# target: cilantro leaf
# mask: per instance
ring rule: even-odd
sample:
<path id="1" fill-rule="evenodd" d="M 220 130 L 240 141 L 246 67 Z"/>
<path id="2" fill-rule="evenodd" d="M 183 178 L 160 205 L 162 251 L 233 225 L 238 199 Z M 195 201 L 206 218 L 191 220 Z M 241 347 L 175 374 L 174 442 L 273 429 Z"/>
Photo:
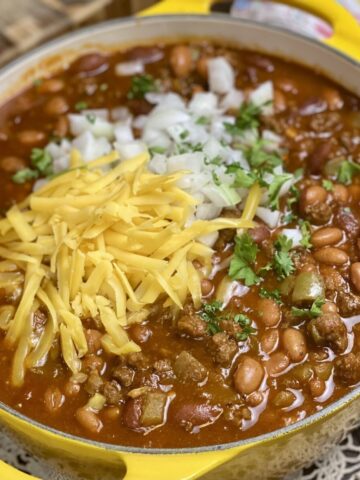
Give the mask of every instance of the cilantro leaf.
<path id="1" fill-rule="evenodd" d="M 84 110 L 88 108 L 88 106 L 87 102 L 83 101 L 80 101 L 76 103 L 74 107 L 75 107 L 75 110 L 80 111 Z"/>
<path id="2" fill-rule="evenodd" d="M 32 166 L 43 176 L 50 176 L 53 172 L 53 161 L 52 157 L 48 151 L 44 149 L 38 148 L 33 148 L 30 157 Z"/>
<path id="3" fill-rule="evenodd" d="M 149 148 L 149 153 L 153 156 L 155 154 L 164 154 L 166 152 L 166 148 L 158 146 L 154 146 Z"/>
<path id="4" fill-rule="evenodd" d="M 279 235 L 274 245 L 276 250 L 273 259 L 273 266 L 276 273 L 279 279 L 283 279 L 290 275 L 294 270 L 295 268 L 289 252 L 292 247 L 292 240 L 287 238 L 285 235 Z"/>
<path id="5" fill-rule="evenodd" d="M 243 314 L 236 314 L 233 319 L 235 323 L 236 323 L 242 327 L 242 331 L 237 334 L 236 336 L 237 340 L 242 341 L 243 341 L 247 340 L 250 335 L 254 333 L 255 333 L 255 329 L 251 326 L 251 321 L 249 317 L 247 315 Z"/>
<path id="6" fill-rule="evenodd" d="M 233 164 L 227 166 L 226 173 L 235 173 L 235 179 L 232 187 L 239 188 L 249 188 L 258 181 L 257 175 L 253 172 L 244 170 L 239 164 Z"/>
<path id="7" fill-rule="evenodd" d="M 300 226 L 300 230 L 302 235 L 302 239 L 300 240 L 300 244 L 305 248 L 312 248 L 312 244 L 310 240 L 311 236 L 311 227 L 309 222 L 308 221 L 300 220 L 299 224 Z"/>
<path id="8" fill-rule="evenodd" d="M 137 75 L 133 77 L 131 81 L 131 86 L 128 92 L 127 97 L 129 99 L 140 99 L 144 98 L 145 94 L 151 92 L 158 91 L 157 86 L 155 80 L 153 76 L 149 74 L 145 74 L 143 75 Z"/>
<path id="9" fill-rule="evenodd" d="M 199 125 L 208 125 L 210 123 L 210 119 L 209 118 L 204 116 L 200 116 L 196 121 L 195 123 Z"/>
<path id="10" fill-rule="evenodd" d="M 322 184 L 323 188 L 328 191 L 332 191 L 333 189 L 333 182 L 327 179 L 323 179 Z"/>
<path id="11" fill-rule="evenodd" d="M 245 285 L 248 286 L 254 285 L 260 281 L 260 277 L 256 273 L 253 268 L 259 248 L 247 232 L 241 235 L 236 237 L 235 242 L 234 256 L 231 261 L 229 269 L 229 276 L 234 280 L 244 280 Z"/>
<path id="12" fill-rule="evenodd" d="M 360 165 L 351 161 L 352 160 L 344 160 L 340 165 L 337 174 L 337 180 L 341 183 L 347 184 L 351 183 L 352 179 L 353 176 L 359 174 L 360 172 Z"/>
<path id="13" fill-rule="evenodd" d="M 269 101 L 262 105 L 256 105 L 252 102 L 248 102 L 242 104 L 238 112 L 234 125 L 226 122 L 224 124 L 226 131 L 232 135 L 240 135 L 244 131 L 250 129 L 258 129 L 260 122 L 259 118 L 261 114 L 263 106 L 268 105 Z"/>
<path id="14" fill-rule="evenodd" d="M 273 210 L 278 210 L 279 208 L 279 194 L 281 189 L 284 184 L 285 183 L 293 178 L 294 177 L 290 174 L 283 174 L 279 175 L 276 175 L 269 186 L 268 192 L 269 196 L 269 207 Z"/>
<path id="15" fill-rule="evenodd" d="M 315 318 L 321 315 L 322 313 L 321 307 L 324 305 L 325 301 L 323 298 L 317 298 L 313 303 L 310 308 L 304 308 L 292 307 L 291 311 L 294 316 L 299 317 L 308 317 Z"/>
<path id="16" fill-rule="evenodd" d="M 283 303 L 281 299 L 281 294 L 279 289 L 269 290 L 268 290 L 263 287 L 261 287 L 259 291 L 259 295 L 261 298 L 265 298 L 272 299 L 277 302 L 275 303 L 281 304 Z"/>
<path id="17" fill-rule="evenodd" d="M 19 184 L 23 184 L 31 180 L 37 179 L 39 175 L 37 171 L 29 168 L 24 168 L 24 169 L 17 171 L 12 177 L 12 181 L 15 183 Z"/>
<path id="18" fill-rule="evenodd" d="M 280 156 L 274 153 L 267 152 L 264 147 L 267 143 L 263 140 L 259 140 L 252 145 L 252 146 L 247 148 L 244 152 L 245 156 L 251 167 L 256 169 L 260 168 L 265 169 L 272 171 L 273 167 L 277 166 L 282 164 L 282 160 Z"/>

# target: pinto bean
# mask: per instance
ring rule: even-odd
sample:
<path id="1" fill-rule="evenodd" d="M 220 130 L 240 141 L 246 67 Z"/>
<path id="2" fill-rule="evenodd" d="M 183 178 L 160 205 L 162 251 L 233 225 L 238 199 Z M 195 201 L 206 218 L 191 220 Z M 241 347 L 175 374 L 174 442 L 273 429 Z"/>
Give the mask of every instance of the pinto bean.
<path id="1" fill-rule="evenodd" d="M 349 192 L 346 186 L 339 184 L 334 184 L 333 186 L 332 193 L 334 200 L 338 203 L 345 204 L 348 202 L 349 198 Z"/>
<path id="2" fill-rule="evenodd" d="M 189 75 L 193 68 L 193 61 L 190 47 L 183 45 L 179 45 L 172 48 L 170 55 L 170 64 L 175 75 L 180 78 L 184 78 Z"/>
<path id="3" fill-rule="evenodd" d="M 290 361 L 288 356 L 283 352 L 278 352 L 274 353 L 266 363 L 265 369 L 266 367 L 267 373 L 271 376 L 275 376 L 284 371 L 289 365 Z"/>
<path id="4" fill-rule="evenodd" d="M 251 237 L 255 243 L 260 244 L 265 240 L 269 238 L 270 236 L 270 230 L 264 225 L 260 225 L 256 227 L 249 230 L 248 232 Z"/>
<path id="5" fill-rule="evenodd" d="M 40 144 L 45 140 L 46 136 L 44 132 L 36 130 L 25 130 L 18 133 L 18 138 L 19 140 L 22 144 L 31 146 L 32 145 L 36 145 Z"/>
<path id="6" fill-rule="evenodd" d="M 105 408 L 103 413 L 107 420 L 112 421 L 112 422 L 115 421 L 119 418 L 120 414 L 120 408 L 116 406 L 110 406 L 110 407 Z"/>
<path id="7" fill-rule="evenodd" d="M 258 391 L 255 391 L 246 397 L 246 402 L 249 406 L 254 407 L 258 406 L 264 399 L 264 397 L 262 393 Z"/>
<path id="8" fill-rule="evenodd" d="M 360 291 L 360 262 L 356 262 L 352 264 L 350 268 L 350 277 L 353 284 L 355 288 L 359 293 Z"/>
<path id="9" fill-rule="evenodd" d="M 322 305 L 321 309 L 323 313 L 337 313 L 337 307 L 335 303 L 329 301 L 325 301 L 327 302 L 323 305 Z"/>
<path id="10" fill-rule="evenodd" d="M 274 108 L 276 113 L 279 113 L 285 111 L 287 107 L 285 95 L 279 90 L 277 89 L 275 89 L 274 94 Z"/>
<path id="11" fill-rule="evenodd" d="M 85 355 L 82 361 L 82 369 L 85 371 L 97 370 L 99 371 L 103 368 L 104 362 L 102 358 L 94 354 L 88 354 L 86 355 Z"/>
<path id="12" fill-rule="evenodd" d="M 123 422 L 127 428 L 135 430 L 141 427 L 140 420 L 142 412 L 142 401 L 141 397 L 133 399 L 129 399 L 124 406 L 122 414 Z"/>
<path id="13" fill-rule="evenodd" d="M 137 343 L 144 343 L 148 341 L 152 334 L 152 331 L 147 325 L 135 324 L 131 327 L 130 332 L 130 334 L 133 340 Z"/>
<path id="14" fill-rule="evenodd" d="M 211 280 L 205 278 L 201 280 L 201 286 L 202 296 L 206 297 L 210 295 L 213 292 L 214 286 Z"/>
<path id="15" fill-rule="evenodd" d="M 263 368 L 260 363 L 256 360 L 248 356 L 243 356 L 240 360 L 238 364 L 237 368 L 234 374 L 234 379 L 235 389 L 240 393 L 245 394 L 249 394 L 255 391 L 259 388 L 263 378 L 264 374 Z"/>
<path id="16" fill-rule="evenodd" d="M 68 119 L 66 115 L 62 115 L 58 117 L 53 133 L 57 136 L 61 138 L 65 137 L 67 135 L 69 128 L 69 123 Z"/>
<path id="17" fill-rule="evenodd" d="M 64 403 L 65 399 L 64 395 L 61 392 L 59 388 L 55 387 L 48 387 L 44 395 L 45 406 L 47 410 L 51 413 L 55 413 L 56 412 L 61 408 Z"/>
<path id="18" fill-rule="evenodd" d="M 341 240 L 343 236 L 343 232 L 339 228 L 331 227 L 324 227 L 315 231 L 311 236 L 311 242 L 313 246 L 317 248 L 322 247 L 333 245 L 337 243 Z"/>
<path id="19" fill-rule="evenodd" d="M 257 306 L 258 314 L 260 319 L 265 326 L 270 327 L 275 326 L 279 322 L 281 315 L 281 311 L 278 304 L 274 300 L 266 298 L 263 298 L 258 301 Z"/>
<path id="20" fill-rule="evenodd" d="M 326 88 L 323 93 L 325 99 L 329 109 L 330 111 L 338 110 L 342 108 L 344 104 L 344 101 L 339 91 L 333 88 Z"/>
<path id="21" fill-rule="evenodd" d="M 60 79 L 54 78 L 51 79 L 43 80 L 39 86 L 38 89 L 39 93 L 45 94 L 48 93 L 56 93 L 60 91 L 64 88 L 64 81 Z"/>
<path id="22" fill-rule="evenodd" d="M 279 342 L 279 333 L 278 329 L 270 329 L 265 331 L 261 338 L 260 344 L 262 349 L 265 353 L 269 354 L 273 352 L 277 349 Z"/>
<path id="23" fill-rule="evenodd" d="M 48 115 L 53 116 L 57 116 L 63 114 L 67 112 L 69 108 L 69 106 L 66 100 L 63 96 L 56 96 L 47 101 L 44 107 L 44 112 Z"/>
<path id="24" fill-rule="evenodd" d="M 103 424 L 100 419 L 95 412 L 86 407 L 82 407 L 77 409 L 75 415 L 76 419 L 82 427 L 89 431 L 93 433 L 99 433 L 103 427 Z"/>
<path id="25" fill-rule="evenodd" d="M 207 79 L 208 75 L 208 57 L 202 55 L 197 62 L 196 67 L 197 73 L 202 77 L 205 79 Z"/>
<path id="26" fill-rule="evenodd" d="M 360 200 L 360 185 L 353 184 L 348 187 L 348 192 L 350 197 L 350 201 L 355 202 Z"/>
<path id="27" fill-rule="evenodd" d="M 315 378 L 311 380 L 310 379 L 309 386 L 311 394 L 313 397 L 317 397 L 323 394 L 325 390 L 326 386 L 324 380 L 317 378 Z"/>
<path id="28" fill-rule="evenodd" d="M 108 67 L 107 58 L 99 53 L 89 53 L 78 58 L 71 64 L 70 69 L 72 72 L 82 74 L 86 76 L 89 74 L 93 74 L 98 73 L 105 71 Z"/>
<path id="29" fill-rule="evenodd" d="M 309 205 L 313 205 L 317 203 L 321 203 L 325 202 L 327 198 L 327 194 L 326 190 L 322 187 L 317 185 L 313 185 L 304 190 L 301 195 L 300 200 L 300 207 L 304 212 Z"/>
<path id="30" fill-rule="evenodd" d="M 284 391 L 279 391 L 276 395 L 273 400 L 273 403 L 276 407 L 281 408 L 285 408 L 291 406 L 296 399 L 295 394 L 288 390 L 282 390 Z"/>
<path id="31" fill-rule="evenodd" d="M 69 381 L 65 384 L 64 389 L 64 391 L 65 395 L 69 397 L 73 397 L 77 395 L 80 391 L 81 388 L 79 384 L 71 381 Z"/>
<path id="32" fill-rule="evenodd" d="M 349 259 L 348 254 L 344 251 L 338 248 L 332 247 L 322 247 L 313 254 L 314 258 L 319 262 L 329 265 L 337 265 L 337 266 L 345 264 Z"/>
<path id="33" fill-rule="evenodd" d="M 132 61 L 138 60 L 145 64 L 154 63 L 162 59 L 164 55 L 162 50 L 155 46 L 140 46 L 129 49 L 126 53 L 127 60 Z"/>
<path id="34" fill-rule="evenodd" d="M 177 410 L 174 416 L 174 420 L 178 423 L 183 424 L 189 424 L 199 426 L 215 422 L 216 420 L 222 412 L 222 410 L 219 406 L 202 403 L 197 403 L 193 402 L 182 404 Z"/>
<path id="35" fill-rule="evenodd" d="M 91 353 L 96 353 L 101 347 L 101 339 L 103 335 L 101 332 L 95 329 L 88 329 L 84 331 L 88 347 L 88 352 Z"/>
<path id="36" fill-rule="evenodd" d="M 21 158 L 14 156 L 9 156 L 2 158 L 0 161 L 0 168 L 6 172 L 10 173 L 14 173 L 26 167 L 26 161 Z"/>
<path id="37" fill-rule="evenodd" d="M 307 352 L 306 340 L 302 332 L 294 328 L 286 328 L 283 333 L 282 338 L 282 342 L 285 350 L 288 354 L 290 358 L 293 362 L 299 362 L 303 360 Z"/>

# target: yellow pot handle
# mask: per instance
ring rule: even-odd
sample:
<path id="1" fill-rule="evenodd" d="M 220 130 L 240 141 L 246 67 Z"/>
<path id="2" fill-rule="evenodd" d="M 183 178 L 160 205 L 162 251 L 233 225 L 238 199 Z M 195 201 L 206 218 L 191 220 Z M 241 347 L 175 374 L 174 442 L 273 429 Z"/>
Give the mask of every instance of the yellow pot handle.
<path id="1" fill-rule="evenodd" d="M 331 24 L 333 28 L 333 35 L 329 38 L 322 40 L 328 45 L 340 51 L 357 60 L 360 60 L 360 27 L 356 19 L 342 6 L 335 0 L 274 0 L 305 10 L 323 18 Z M 139 13 L 140 16 L 144 16 L 166 14 L 208 14 L 215 0 L 163 0 L 153 6 Z"/>
<path id="2" fill-rule="evenodd" d="M 2 461 L 0 461 L 0 478 L 3 480 L 41 480 L 36 477 L 23 473 L 11 466 Z"/>

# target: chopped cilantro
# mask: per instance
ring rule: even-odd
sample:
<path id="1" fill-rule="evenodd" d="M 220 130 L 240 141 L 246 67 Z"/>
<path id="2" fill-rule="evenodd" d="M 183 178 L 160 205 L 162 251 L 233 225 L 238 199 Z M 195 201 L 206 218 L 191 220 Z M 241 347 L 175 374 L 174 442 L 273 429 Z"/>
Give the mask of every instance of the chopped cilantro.
<path id="1" fill-rule="evenodd" d="M 321 315 L 322 313 L 321 307 L 324 305 L 325 301 L 323 298 L 317 298 L 313 303 L 310 308 L 304 308 L 292 307 L 291 311 L 294 316 L 299 317 L 308 317 L 315 318 Z"/>
<path id="2" fill-rule="evenodd" d="M 237 115 L 234 125 L 226 122 L 224 124 L 226 131 L 232 135 L 240 135 L 244 131 L 250 129 L 257 129 L 260 123 L 259 118 L 261 114 L 263 106 L 265 106 L 270 102 L 267 102 L 262 105 L 256 105 L 252 102 L 248 102 L 242 104 Z"/>
<path id="3" fill-rule="evenodd" d="M 235 174 L 235 179 L 232 187 L 239 188 L 249 188 L 259 180 L 255 172 L 249 171 L 244 170 L 240 165 L 236 164 L 228 165 L 226 172 Z"/>
<path id="4" fill-rule="evenodd" d="M 267 143 L 262 140 L 259 140 L 252 145 L 252 146 L 247 148 L 244 152 L 245 156 L 249 163 L 252 168 L 259 169 L 259 168 L 266 169 L 272 171 L 273 167 L 277 166 L 282 164 L 282 160 L 278 154 L 272 153 L 267 152 L 264 147 Z"/>
<path id="5" fill-rule="evenodd" d="M 33 148 L 30 157 L 32 166 L 43 176 L 50 176 L 53 172 L 53 160 L 50 154 L 47 150 L 39 148 Z"/>
<path id="6" fill-rule="evenodd" d="M 219 324 L 219 314 L 222 308 L 222 302 L 214 300 L 213 302 L 203 304 L 199 313 L 199 316 L 207 323 L 209 332 L 213 334 L 217 333 L 221 331 Z"/>
<path id="7" fill-rule="evenodd" d="M 30 180 L 32 180 L 37 179 L 39 175 L 37 171 L 29 168 L 25 168 L 17 172 L 12 176 L 12 180 L 13 182 L 18 184 L 22 184 Z"/>
<path id="8" fill-rule="evenodd" d="M 88 108 L 88 106 L 87 102 L 83 101 L 80 101 L 76 103 L 74 107 L 76 109 L 74 110 L 80 111 L 84 110 Z"/>
<path id="9" fill-rule="evenodd" d="M 106 83 L 101 83 L 99 86 L 99 90 L 102 92 L 106 91 L 108 88 L 108 84 Z"/>
<path id="10" fill-rule="evenodd" d="M 213 170 L 212 175 L 212 177 L 213 181 L 216 186 L 220 186 L 221 184 L 221 182 L 217 174 Z"/>
<path id="11" fill-rule="evenodd" d="M 139 75 L 132 77 L 131 86 L 129 90 L 127 95 L 128 99 L 140 99 L 144 98 L 145 94 L 151 92 L 157 91 L 157 88 L 155 80 L 153 76 L 149 74 L 145 74 L 143 75 Z"/>
<path id="12" fill-rule="evenodd" d="M 295 170 L 293 174 L 295 179 L 298 180 L 302 177 L 304 173 L 304 169 L 303 168 L 299 168 Z"/>
<path id="13" fill-rule="evenodd" d="M 166 152 L 166 148 L 158 146 L 154 146 L 149 148 L 149 151 L 152 156 L 155 154 L 162 154 Z"/>
<path id="14" fill-rule="evenodd" d="M 293 211 L 289 211 L 287 212 L 286 212 L 282 219 L 283 224 L 288 224 L 297 219 L 297 215 L 292 212 Z"/>
<path id="15" fill-rule="evenodd" d="M 183 130 L 185 131 L 181 132 L 180 137 L 181 140 L 185 140 L 189 135 L 191 133 L 187 130 Z"/>
<path id="16" fill-rule="evenodd" d="M 213 159 L 204 161 L 206 165 L 213 165 L 218 166 L 222 165 L 223 161 L 221 156 L 219 155 L 218 155 L 213 158 Z"/>
<path id="17" fill-rule="evenodd" d="M 92 114 L 87 114 L 86 117 L 87 121 L 91 124 L 94 124 L 96 121 L 96 116 Z"/>
<path id="18" fill-rule="evenodd" d="M 322 185 L 324 189 L 328 191 L 332 191 L 333 189 L 333 182 L 329 180 L 325 179 L 322 181 Z"/>
<path id="19" fill-rule="evenodd" d="M 337 174 L 337 180 L 342 183 L 347 184 L 351 183 L 352 178 L 355 174 L 359 174 L 360 172 L 360 165 L 351 161 L 352 160 L 344 160 L 340 165 Z"/>
<path id="20" fill-rule="evenodd" d="M 208 125 L 210 122 L 209 118 L 204 116 L 200 116 L 196 121 L 195 123 L 199 125 Z"/>
<path id="21" fill-rule="evenodd" d="M 249 336 L 255 332 L 255 330 L 251 325 L 251 321 L 249 317 L 244 314 L 236 314 L 233 319 L 235 323 L 236 323 L 242 327 L 242 331 L 238 333 L 236 337 L 238 341 L 243 341 L 247 340 Z"/>
<path id="22" fill-rule="evenodd" d="M 311 240 L 310 242 L 311 234 L 311 227 L 309 222 L 308 221 L 300 220 L 299 222 L 301 234 L 302 234 L 302 238 L 300 242 L 301 246 L 302 246 L 307 249 L 312 247 Z"/>
<path id="23" fill-rule="evenodd" d="M 290 275 L 294 270 L 295 268 L 289 252 L 292 247 L 292 240 L 287 238 L 285 235 L 279 235 L 275 243 L 275 253 L 273 259 L 273 266 L 276 273 L 279 279 L 283 279 Z"/>
<path id="24" fill-rule="evenodd" d="M 282 187 L 285 183 L 293 178 L 294 177 L 290 174 L 283 174 L 279 175 L 276 175 L 269 186 L 268 192 L 269 198 L 269 207 L 273 210 L 278 210 L 279 208 L 279 195 Z"/>
<path id="25" fill-rule="evenodd" d="M 197 152 L 202 151 L 203 147 L 204 146 L 200 143 L 193 144 L 189 142 L 183 142 L 183 143 L 175 145 L 175 154 L 182 154 L 192 152 Z"/>
<path id="26" fill-rule="evenodd" d="M 273 299 L 276 303 L 281 304 L 282 304 L 280 289 L 268 290 L 262 287 L 261 287 L 259 291 L 259 293 L 260 297 L 264 298 Z"/>
<path id="27" fill-rule="evenodd" d="M 229 269 L 229 276 L 234 280 L 244 280 L 245 286 L 250 286 L 259 282 L 260 278 L 255 272 L 253 268 L 258 251 L 258 247 L 248 233 L 244 233 L 241 235 L 236 237 L 235 242 L 234 256 L 231 261 Z"/>

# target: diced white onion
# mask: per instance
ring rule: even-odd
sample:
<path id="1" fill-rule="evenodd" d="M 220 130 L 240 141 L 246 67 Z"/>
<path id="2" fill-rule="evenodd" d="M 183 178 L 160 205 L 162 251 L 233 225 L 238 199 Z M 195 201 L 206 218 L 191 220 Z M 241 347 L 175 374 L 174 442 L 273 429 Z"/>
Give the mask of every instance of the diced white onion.
<path id="1" fill-rule="evenodd" d="M 259 218 L 271 228 L 276 228 L 279 222 L 280 218 L 281 212 L 277 210 L 272 211 L 271 209 L 263 207 L 258 207 L 256 211 L 256 216 Z"/>
<path id="2" fill-rule="evenodd" d="M 208 67 L 208 78 L 210 91 L 220 94 L 225 94 L 233 89 L 235 81 L 235 73 L 232 67 L 226 58 L 222 57 L 216 57 L 211 59 L 207 61 Z"/>
<path id="3" fill-rule="evenodd" d="M 210 92 L 199 92 L 194 94 L 188 106 L 189 110 L 194 114 L 199 116 L 204 116 L 206 117 L 212 115 L 216 112 L 218 102 L 218 98 L 214 93 Z"/>
<path id="4" fill-rule="evenodd" d="M 128 125 L 123 123 L 119 123 L 115 125 L 114 132 L 115 138 L 117 142 L 122 143 L 127 143 L 133 141 L 134 139 L 133 133 L 131 127 Z"/>
<path id="5" fill-rule="evenodd" d="M 269 115 L 273 114 L 273 107 L 274 93 L 273 84 L 270 80 L 263 83 L 250 93 L 249 100 L 256 105 L 262 107 L 262 115 Z"/>
<path id="6" fill-rule="evenodd" d="M 142 74 L 144 71 L 144 67 L 143 63 L 137 60 L 133 60 L 135 61 L 123 62 L 119 63 L 115 65 L 115 71 L 116 75 L 121 76 L 129 76 L 138 74 Z"/>
<path id="7" fill-rule="evenodd" d="M 139 140 L 136 140 L 131 142 L 123 144 L 115 143 L 116 147 L 116 149 L 119 153 L 121 157 L 121 159 L 125 160 L 134 157 L 147 150 L 147 146 L 143 142 Z"/>
<path id="8" fill-rule="evenodd" d="M 230 109 L 234 110 L 239 109 L 239 108 L 242 104 L 244 100 L 244 95 L 242 91 L 235 89 L 228 91 L 228 93 L 222 98 L 220 105 L 220 107 L 224 109 L 225 110 L 230 110 Z"/>
<path id="9" fill-rule="evenodd" d="M 73 141 L 73 147 L 79 150 L 82 157 L 85 162 L 91 161 L 96 159 L 110 152 L 112 148 L 111 145 L 106 138 L 95 138 L 93 134 L 89 131 L 85 131 Z"/>
<path id="10" fill-rule="evenodd" d="M 301 245 L 302 235 L 300 230 L 298 229 L 282 229 L 281 233 L 285 236 L 290 240 L 292 241 L 292 246 L 295 247 L 299 246 Z"/>

